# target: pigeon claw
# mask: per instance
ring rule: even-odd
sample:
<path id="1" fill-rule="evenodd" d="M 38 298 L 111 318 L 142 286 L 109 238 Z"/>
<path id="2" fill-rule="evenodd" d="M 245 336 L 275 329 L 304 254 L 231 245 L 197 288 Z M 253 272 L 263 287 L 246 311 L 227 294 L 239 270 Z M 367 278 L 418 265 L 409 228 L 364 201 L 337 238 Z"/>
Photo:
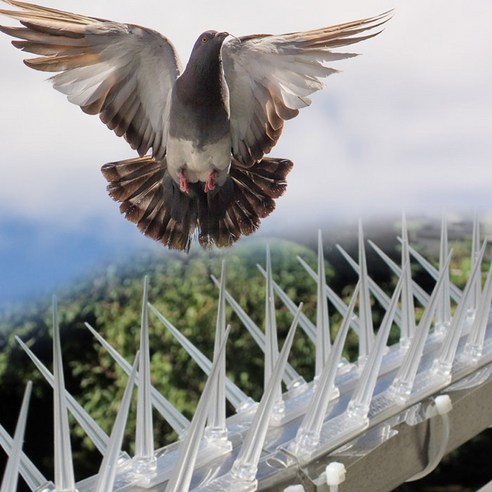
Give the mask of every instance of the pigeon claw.
<path id="1" fill-rule="evenodd" d="M 183 169 L 182 169 L 179 174 L 179 179 L 180 179 L 179 183 L 180 191 L 184 193 L 188 193 L 189 191 L 189 183 L 187 178 L 185 174 Z"/>
<path id="2" fill-rule="evenodd" d="M 205 184 L 204 190 L 206 194 L 210 191 L 214 190 L 216 186 L 216 182 L 217 172 L 216 170 L 213 170 L 210 174 Z"/>

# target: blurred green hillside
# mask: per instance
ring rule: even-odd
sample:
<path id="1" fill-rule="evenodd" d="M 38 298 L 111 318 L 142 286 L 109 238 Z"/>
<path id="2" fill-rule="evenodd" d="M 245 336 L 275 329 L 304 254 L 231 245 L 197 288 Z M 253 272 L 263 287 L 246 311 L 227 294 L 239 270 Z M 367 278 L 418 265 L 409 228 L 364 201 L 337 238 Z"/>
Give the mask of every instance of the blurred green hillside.
<path id="1" fill-rule="evenodd" d="M 67 388 L 109 435 L 127 379 L 111 358 L 94 339 L 83 323 L 88 322 L 128 360 L 132 361 L 139 344 L 142 289 L 144 275 L 149 276 L 149 301 L 207 356 L 212 357 L 218 291 L 210 279 L 211 273 L 219 279 L 222 259 L 226 260 L 227 289 L 259 326 L 263 327 L 264 309 L 264 281 L 255 264 L 265 265 L 265 241 L 247 241 L 227 252 L 194 252 L 189 255 L 147 253 L 108 267 L 82 279 L 58 297 L 66 384 Z M 14 335 L 19 336 L 47 366 L 51 368 L 51 301 L 46 298 L 0 318 L 0 333 L 8 334 L 0 355 L 0 423 L 12 434 L 26 381 L 32 380 L 34 384 L 24 451 L 48 478 L 53 476 L 52 423 L 52 391 L 14 340 Z M 155 317 L 150 313 L 150 335 L 152 383 L 162 394 L 191 419 L 206 377 Z M 296 259 L 297 254 L 316 269 L 316 256 L 314 249 L 287 241 L 270 241 L 274 278 L 294 301 L 304 303 L 304 311 L 314 322 L 316 315 L 316 286 Z M 228 376 L 246 393 L 258 401 L 262 395 L 263 375 L 263 355 L 236 316 L 227 310 L 232 329 L 227 349 Z M 72 425 L 75 467 L 77 481 L 97 472 L 101 457 L 77 425 Z M 305 334 L 298 329 L 290 362 L 307 381 L 313 378 L 315 349 Z M 327 248 L 327 280 L 340 296 L 348 298 L 356 276 L 345 268 L 332 267 L 337 257 L 332 248 Z M 176 436 L 165 422 L 155 413 L 155 447 L 161 447 L 175 440 Z M 466 278 L 467 248 L 463 247 L 453 266 L 455 281 L 463 285 Z M 293 317 L 277 302 L 279 339 L 283 340 Z M 381 265 L 369 272 L 390 293 L 394 278 Z M 134 429 L 131 415 L 124 447 L 132 452 Z M 357 341 L 351 338 L 348 345 L 346 356 L 353 359 Z M 479 446 L 490 454 L 490 431 Z M 337 330 L 341 318 L 331 312 L 331 324 Z M 444 472 L 447 483 L 460 483 L 455 475 Z M 430 282 L 421 271 L 415 270 L 424 285 Z M 398 251 L 395 243 L 390 254 L 398 261 Z M 422 481 L 413 490 L 426 490 Z M 356 259 L 355 245 L 349 246 L 349 250 Z M 382 314 L 376 311 L 375 327 Z"/>

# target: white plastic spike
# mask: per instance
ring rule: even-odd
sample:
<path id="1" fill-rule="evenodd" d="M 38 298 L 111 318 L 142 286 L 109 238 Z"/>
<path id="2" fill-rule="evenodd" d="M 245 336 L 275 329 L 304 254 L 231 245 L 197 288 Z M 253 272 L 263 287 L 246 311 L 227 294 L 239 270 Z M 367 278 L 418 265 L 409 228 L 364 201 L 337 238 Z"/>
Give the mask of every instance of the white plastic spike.
<path id="1" fill-rule="evenodd" d="M 230 325 L 226 330 L 222 339 L 222 343 L 217 353 L 209 374 L 207 382 L 201 396 L 187 434 L 180 447 L 179 456 L 173 473 L 165 490 L 168 492 L 189 491 L 200 442 L 203 434 L 208 412 L 208 408 L 211 402 L 213 391 L 219 374 L 220 362 L 222 354 L 225 353 L 225 348 L 230 331 Z"/>
<path id="2" fill-rule="evenodd" d="M 387 309 L 390 303 L 390 298 L 384 291 L 372 278 L 367 275 L 367 269 L 366 272 L 367 284 L 370 291 L 374 297 L 385 310 Z M 361 269 L 359 265 L 340 245 L 336 245 L 337 248 L 342 255 L 345 259 L 359 276 L 360 277 Z M 395 316 L 395 323 L 399 325 L 401 324 L 401 312 L 397 309 Z"/>
<path id="3" fill-rule="evenodd" d="M 184 416 L 163 396 L 152 386 L 151 391 L 152 403 L 156 409 L 170 425 L 179 436 L 182 436 L 188 427 L 189 423 L 188 419 Z M 108 352 L 112 357 L 125 372 L 128 376 L 130 375 L 132 366 L 101 336 L 90 324 L 85 323 L 86 327 Z M 136 381 L 136 385 L 139 386 L 139 378 L 137 373 Z"/>
<path id="4" fill-rule="evenodd" d="M 436 333 L 444 334 L 449 328 L 451 321 L 451 305 L 449 271 L 449 265 L 445 268 L 445 263 L 448 253 L 448 245 L 447 222 L 446 218 L 443 214 L 441 226 L 441 234 L 439 260 L 439 276 L 443 278 L 443 286 L 441 290 L 441 293 L 438 298 L 435 329 Z"/>
<path id="5" fill-rule="evenodd" d="M 155 468 L 154 445 L 151 391 L 151 381 L 150 358 L 148 317 L 148 277 L 145 276 L 143 289 L 142 304 L 141 327 L 139 357 L 139 381 L 137 401 L 135 453 L 135 458 L 139 463 L 139 472 L 148 473 Z"/>
<path id="6" fill-rule="evenodd" d="M 59 327 L 57 301 L 56 296 L 53 296 L 53 372 L 55 380 L 54 393 L 54 440 L 55 468 L 55 484 L 57 492 L 75 492 L 75 483 L 68 417 L 65 395 L 65 389 Z"/>
<path id="7" fill-rule="evenodd" d="M 253 482 L 256 478 L 258 464 L 271 418 L 274 411 L 274 407 L 277 402 L 277 388 L 281 380 L 281 376 L 284 371 L 287 360 L 292 344 L 298 322 L 299 314 L 302 308 L 301 304 L 289 330 L 288 334 L 274 368 L 267 386 L 261 399 L 250 427 L 245 437 L 238 455 L 231 469 L 231 474 L 241 481 Z"/>
<path id="8" fill-rule="evenodd" d="M 373 393 L 375 388 L 381 365 L 382 359 L 385 353 L 386 345 L 390 330 L 394 317 L 398 300 L 400 296 L 405 277 L 406 265 L 403 269 L 403 274 L 400 278 L 393 294 L 389 308 L 386 312 L 378 332 L 373 346 L 353 394 L 347 408 L 347 413 L 350 417 L 362 420 L 368 419 L 367 418 Z"/>
<path id="9" fill-rule="evenodd" d="M 149 307 L 159 320 L 171 333 L 203 371 L 209 376 L 212 368 L 212 362 L 198 349 L 171 323 L 151 304 L 149 302 Z M 245 394 L 238 386 L 233 383 L 230 379 L 226 378 L 226 397 L 228 400 L 238 412 L 244 410 L 251 408 L 255 403 L 252 399 Z"/>
<path id="10" fill-rule="evenodd" d="M 227 301 L 240 320 L 247 329 L 264 354 L 266 349 L 265 335 L 227 290 L 225 290 L 225 297 Z M 305 383 L 304 378 L 288 363 L 287 363 L 285 372 L 283 376 L 283 380 L 288 389 L 298 386 Z M 220 284 L 215 276 L 211 275 L 211 279 L 218 288 Z M 274 290 L 276 284 L 274 282 Z M 301 324 L 301 317 L 300 319 L 300 326 Z"/>
<path id="11" fill-rule="evenodd" d="M 433 370 L 443 376 L 450 376 L 453 363 L 467 313 L 467 309 L 470 305 L 470 301 L 476 280 L 477 276 L 480 276 L 481 263 L 485 252 L 486 244 L 485 240 L 463 292 L 463 297 L 455 312 L 448 331 L 443 341 L 441 349 L 436 357 L 433 366 Z"/>
<path id="12" fill-rule="evenodd" d="M 409 252 L 426 271 L 432 276 L 436 282 L 440 275 L 439 270 L 437 269 L 417 251 L 411 246 L 409 246 Z M 450 298 L 454 301 L 458 303 L 461 299 L 462 295 L 462 291 L 457 287 L 451 283 L 449 285 L 449 292 Z M 444 254 L 445 259 L 447 255 L 447 251 L 445 256 Z M 397 239 L 401 242 L 401 238 Z"/>
<path id="13" fill-rule="evenodd" d="M 293 316 L 296 314 L 298 306 L 288 296 L 276 282 L 272 279 L 272 284 L 275 292 L 279 298 Z M 307 316 L 302 312 L 299 320 L 299 324 L 313 344 L 316 344 L 316 327 Z M 267 274 L 265 270 L 261 265 L 257 264 L 256 266 L 266 280 Z"/>
<path id="14" fill-rule="evenodd" d="M 337 310 L 343 317 L 346 313 L 348 308 L 344 301 L 328 286 L 330 285 L 325 285 L 326 290 L 329 301 L 334 305 Z M 318 277 L 316 273 L 301 257 L 297 256 L 297 259 L 306 271 L 313 279 L 316 283 L 318 281 Z M 358 317 L 354 316 L 351 321 L 351 326 L 355 332 L 358 336 L 360 332 L 360 322 Z M 315 339 L 313 336 L 313 342 Z"/>
<path id="15" fill-rule="evenodd" d="M 380 248 L 372 241 L 368 239 L 368 242 L 373 249 L 390 268 L 393 272 L 398 278 L 402 275 L 402 271 L 401 267 L 397 264 Z M 429 303 L 430 297 L 420 285 L 412 279 L 412 286 L 415 297 L 424 307 Z"/>
<path id="16" fill-rule="evenodd" d="M 32 382 L 29 381 L 26 387 L 17 423 L 13 441 L 13 446 L 11 450 L 0 488 L 0 492 L 12 492 L 17 490 L 18 476 L 19 476 L 22 447 L 23 443 L 30 397 L 32 389 Z"/>
<path id="17" fill-rule="evenodd" d="M 267 275 L 266 280 L 265 303 L 265 335 L 266 345 L 264 369 L 264 391 L 267 387 L 269 382 L 279 355 L 276 319 L 274 294 L 273 293 L 273 282 L 272 275 L 271 258 L 269 245 L 267 245 L 266 252 L 266 269 Z M 280 381 L 276 389 L 276 400 L 280 402 L 282 393 Z"/>
<path id="18" fill-rule="evenodd" d="M 359 263 L 360 273 L 359 272 L 360 283 L 359 320 L 360 318 L 361 329 L 359 335 L 359 360 L 363 363 L 371 351 L 374 343 L 374 331 L 373 327 L 371 306 L 369 294 L 369 283 L 368 278 L 362 222 L 359 221 Z"/>
<path id="19" fill-rule="evenodd" d="M 356 286 L 346 313 L 341 325 L 330 353 L 329 358 L 320 375 L 316 389 L 309 406 L 297 432 L 296 439 L 292 451 L 310 452 L 318 443 L 322 425 L 326 415 L 329 403 L 335 389 L 335 379 L 341 359 L 343 349 L 353 313 L 356 301 L 359 294 L 360 282 Z"/>
<path id="20" fill-rule="evenodd" d="M 324 367 L 330 353 L 331 348 L 330 333 L 330 324 L 326 291 L 326 278 L 323 245 L 321 229 L 318 232 L 318 271 L 317 294 L 317 319 L 316 323 L 317 329 L 316 350 L 315 377 L 319 377 Z"/>
<path id="21" fill-rule="evenodd" d="M 475 214 L 473 222 L 472 243 L 471 256 L 471 270 L 476 265 L 474 264 L 478 261 L 478 257 L 480 252 L 480 226 L 479 219 L 477 214 Z M 472 318 L 475 314 L 477 309 L 481 294 L 481 279 L 479 275 L 475 281 L 472 287 L 471 292 L 471 297 L 470 302 L 468 308 L 468 316 Z"/>
<path id="22" fill-rule="evenodd" d="M 96 485 L 95 492 L 107 492 L 112 491 L 116 476 L 119 456 L 121 452 L 121 448 L 133 391 L 139 362 L 139 354 L 137 353 L 125 390 L 112 430 L 107 451 L 103 458 L 99 471 Z"/>
<path id="23" fill-rule="evenodd" d="M 431 297 L 417 328 L 415 335 L 412 339 L 410 346 L 392 383 L 390 389 L 390 394 L 404 403 L 410 396 L 424 349 L 439 298 L 441 297 L 441 292 L 444 287 L 447 270 L 452 256 L 452 251 L 443 265 L 441 276 L 433 289 Z"/>
<path id="24" fill-rule="evenodd" d="M 492 299 L 492 269 L 488 272 L 484 288 L 480 296 L 474 319 L 469 316 L 473 289 L 481 277 L 481 265 L 473 270 L 445 338 L 430 330 L 447 276 L 450 258 L 440 264 L 440 274 L 431 296 L 423 303 L 425 310 L 406 354 L 396 345 L 387 349 L 386 345 L 389 313 L 389 308 L 365 365 L 338 366 L 339 355 L 353 315 L 352 311 L 360 296 L 355 293 L 350 306 L 344 308 L 345 316 L 324 368 L 315 381 L 285 395 L 283 401 L 285 412 L 280 420 L 276 421 L 274 391 L 268 393 L 270 412 L 265 412 L 261 423 L 247 436 L 254 414 L 253 410 L 235 415 L 226 421 L 231 441 L 224 441 L 231 447 L 220 448 L 221 442 L 211 442 L 201 435 L 210 411 L 206 405 L 196 418 L 201 420 L 187 445 L 181 451 L 178 491 L 196 487 L 193 492 L 250 492 L 289 482 L 301 466 L 306 472 L 307 482 L 326 487 L 323 461 L 351 442 L 351 455 L 367 452 L 368 438 L 371 449 L 384 442 L 397 431 L 396 425 L 404 420 L 413 425 L 430 416 L 428 404 L 418 405 L 431 395 L 476 386 L 490 378 L 491 344 L 490 304 Z M 176 462 L 181 449 L 176 443 L 156 452 L 156 473 L 136 476 L 138 462 L 117 463 L 113 456 L 120 450 L 111 446 L 108 473 L 116 473 L 100 487 L 115 490 L 163 490 L 176 468 Z M 402 283 L 400 294 L 404 300 L 403 291 L 409 280 L 408 256 L 404 251 L 408 239 L 404 230 L 402 237 L 403 268 L 399 265 L 390 265 L 398 274 Z M 231 468 L 240 450 L 241 442 L 249 448 L 243 452 L 248 460 L 240 464 L 241 477 Z M 77 483 L 80 492 L 94 492 L 98 476 Z M 33 475 L 27 458 L 22 453 L 19 468 L 23 476 Z M 354 406 L 356 397 L 367 398 L 362 392 L 371 389 L 367 406 Z M 215 383 L 211 383 L 205 399 L 211 406 L 215 401 Z M 54 492 L 56 488 L 39 480 L 34 489 Z M 12 454 L 12 439 L 5 440 L 0 427 L 0 443 Z M 227 297 L 224 284 L 220 291 L 218 325 L 223 302 Z M 324 281 L 320 266 L 314 276 L 319 284 Z M 273 291 L 287 306 L 272 280 Z M 442 250 L 447 253 L 447 240 L 442 242 Z M 136 383 L 139 372 L 135 370 L 132 377 Z M 254 440 L 263 439 L 253 450 Z M 325 281 L 326 296 L 330 301 L 330 295 Z M 304 316 L 297 314 L 300 326 Z M 338 391 L 341 397 L 335 401 L 334 396 Z M 450 368 L 444 364 L 450 360 L 453 364 Z M 416 300 L 418 290 L 412 287 Z M 67 395 L 67 406 L 70 410 L 70 399 Z M 389 304 L 395 301 L 396 291 Z M 360 380 L 363 386 L 355 387 Z M 174 488 L 172 481 L 167 489 Z M 388 387 L 395 373 L 394 382 Z"/>
<path id="25" fill-rule="evenodd" d="M 220 351 L 224 339 L 226 327 L 225 293 L 226 281 L 226 265 L 223 259 L 221 269 L 221 279 L 219 291 L 219 298 L 217 312 L 216 329 L 214 347 L 214 361 L 218 366 L 218 372 L 212 392 L 207 424 L 205 431 L 206 438 L 210 441 L 221 440 L 227 440 L 226 416 L 225 382 L 226 366 L 225 351 Z"/>
<path id="26" fill-rule="evenodd" d="M 54 484 L 46 479 L 38 469 L 26 455 L 21 451 L 20 465 L 19 466 L 20 473 L 30 490 L 35 491 L 54 490 Z M 13 440 L 2 425 L 0 425 L 0 445 L 9 456 L 11 454 L 13 446 Z"/>
<path id="27" fill-rule="evenodd" d="M 400 346 L 405 349 L 409 347 L 410 341 L 414 334 L 416 326 L 415 321 L 415 310 L 410 263 L 410 257 L 408 249 L 408 234 L 406 218 L 403 213 L 402 222 L 402 250 L 401 254 L 402 264 L 402 272 L 405 267 L 406 269 L 404 277 L 405 279 L 402 287 L 401 306 L 400 342 Z"/>
<path id="28" fill-rule="evenodd" d="M 465 354 L 475 363 L 482 355 L 486 331 L 488 322 L 492 299 L 492 264 L 488 273 L 483 292 L 480 298 L 478 309 L 465 346 Z"/>
<path id="29" fill-rule="evenodd" d="M 109 439 L 109 437 L 102 429 L 77 401 L 73 398 L 67 390 L 65 390 L 65 396 L 68 408 L 78 423 L 84 430 L 101 454 L 105 453 Z M 54 388 L 54 378 L 52 374 L 19 337 L 15 337 L 16 341 L 26 353 L 49 384 Z M 129 458 L 125 452 L 121 458 Z"/>

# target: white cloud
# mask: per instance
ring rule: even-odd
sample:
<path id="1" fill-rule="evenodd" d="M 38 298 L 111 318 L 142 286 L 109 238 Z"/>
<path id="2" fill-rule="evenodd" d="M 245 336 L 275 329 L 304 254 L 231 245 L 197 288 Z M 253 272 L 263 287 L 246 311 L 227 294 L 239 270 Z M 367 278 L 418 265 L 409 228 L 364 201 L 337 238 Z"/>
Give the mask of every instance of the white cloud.
<path id="1" fill-rule="evenodd" d="M 388 209 L 441 207 L 445 204 L 484 207 L 489 201 L 492 173 L 490 169 L 492 114 L 492 67 L 487 52 L 491 39 L 488 21 L 492 14 L 492 4 L 486 1 L 444 0 L 401 2 L 352 0 L 348 2 L 290 1 L 280 0 L 239 2 L 225 2 L 221 0 L 173 2 L 173 8 L 157 0 L 136 3 L 128 0 L 77 2 L 73 0 L 52 0 L 51 6 L 116 20 L 138 23 L 157 29 L 174 42 L 185 61 L 197 35 L 207 28 L 225 29 L 238 35 L 254 32 L 281 32 L 311 28 L 375 14 L 396 6 L 396 13 L 383 34 L 354 48 L 364 56 L 336 65 L 345 72 L 327 79 L 325 92 L 316 96 L 313 105 L 288 125 L 273 155 L 291 158 L 296 164 L 289 180 L 289 189 L 271 220 L 285 221 L 294 214 L 325 214 L 344 216 L 357 213 L 379 213 Z M 118 139 L 95 118 L 86 116 L 43 82 L 46 76 L 27 69 L 21 62 L 23 55 L 10 46 L 6 37 L 0 36 L 0 55 L 2 62 L 0 116 L 0 220 L 13 215 L 57 222 L 66 227 L 75 226 L 94 216 L 120 221 L 116 205 L 107 196 L 99 168 L 104 162 L 130 157 L 133 153 L 122 139 Z"/>

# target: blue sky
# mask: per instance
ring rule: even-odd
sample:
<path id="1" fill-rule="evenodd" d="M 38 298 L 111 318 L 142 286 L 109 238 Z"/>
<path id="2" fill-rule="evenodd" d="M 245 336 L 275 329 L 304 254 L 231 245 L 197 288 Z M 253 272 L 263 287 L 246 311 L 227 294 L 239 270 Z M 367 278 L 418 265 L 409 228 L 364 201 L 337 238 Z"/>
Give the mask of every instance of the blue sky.
<path id="1" fill-rule="evenodd" d="M 100 227 L 104 228 L 104 223 L 95 221 L 75 230 L 59 230 L 56 225 L 23 219 L 1 222 L 0 229 L 2 240 L 0 244 L 0 310 L 10 303 L 27 300 L 40 295 L 50 295 L 63 288 L 71 279 L 84 276 L 91 271 L 140 248 L 146 248 L 143 240 L 137 240 L 132 244 L 117 245 L 108 235 L 95 233 Z M 122 237 L 126 234 L 122 229 L 118 235 Z"/>
<path id="2" fill-rule="evenodd" d="M 358 217 L 383 217 L 404 211 L 440 214 L 442 210 L 490 213 L 492 177 L 490 157 L 492 153 L 492 60 L 488 53 L 492 39 L 488 22 L 492 15 L 492 4 L 484 0 L 415 0 L 411 2 L 352 0 L 341 2 L 312 0 L 296 1 L 281 0 L 237 2 L 183 0 L 173 3 L 172 11 L 159 0 L 135 1 L 53 0 L 46 5 L 100 17 L 142 24 L 162 32 L 172 40 L 185 63 L 197 35 L 207 29 L 226 30 L 237 35 L 259 32 L 277 33 L 308 29 L 373 15 L 395 7 L 395 15 L 381 35 L 354 47 L 362 56 L 335 64 L 342 72 L 327 79 L 325 91 L 315 95 L 312 105 L 289 123 L 272 155 L 291 158 L 295 163 L 286 195 L 278 202 L 277 210 L 264 224 L 262 234 L 274 233 L 307 222 L 321 226 Z M 135 155 L 125 142 L 106 129 L 96 117 L 89 117 L 70 104 L 45 81 L 47 75 L 30 70 L 21 63 L 24 55 L 13 48 L 6 36 L 0 36 L 2 66 L 0 116 L 0 305 L 45 291 L 128 250 L 153 246 L 119 214 L 117 205 L 107 196 L 100 165 Z"/>

